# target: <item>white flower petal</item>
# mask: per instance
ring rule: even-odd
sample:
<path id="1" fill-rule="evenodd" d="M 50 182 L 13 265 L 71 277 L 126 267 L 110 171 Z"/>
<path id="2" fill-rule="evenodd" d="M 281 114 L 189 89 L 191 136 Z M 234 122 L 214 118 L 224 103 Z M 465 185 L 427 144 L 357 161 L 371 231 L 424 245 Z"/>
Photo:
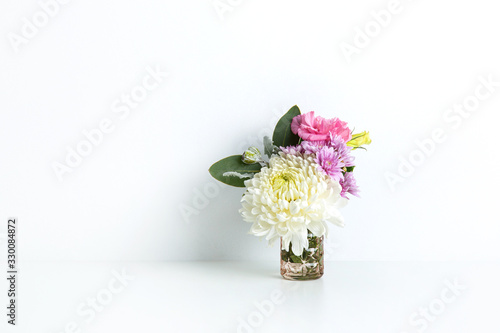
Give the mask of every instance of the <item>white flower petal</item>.
<path id="1" fill-rule="evenodd" d="M 344 205 L 347 200 L 340 197 L 341 186 L 321 172 L 311 156 L 305 157 L 301 156 L 287 155 L 282 153 L 278 156 L 273 156 L 269 162 L 269 167 L 265 167 L 250 180 L 244 181 L 248 189 L 242 199 L 242 206 L 240 213 L 245 221 L 253 223 L 249 233 L 265 238 L 271 243 L 281 236 L 283 249 L 288 250 L 291 242 L 293 252 L 297 255 L 301 255 L 304 249 L 308 247 L 307 231 L 308 229 L 316 236 L 320 237 L 328 232 L 325 220 L 343 227 L 343 220 L 337 208 Z"/>

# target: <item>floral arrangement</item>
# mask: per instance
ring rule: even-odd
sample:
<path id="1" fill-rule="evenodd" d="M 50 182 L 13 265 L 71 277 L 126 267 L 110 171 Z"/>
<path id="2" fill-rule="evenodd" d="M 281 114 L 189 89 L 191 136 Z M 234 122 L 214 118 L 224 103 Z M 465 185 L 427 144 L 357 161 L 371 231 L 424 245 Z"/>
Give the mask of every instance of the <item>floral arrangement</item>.
<path id="1" fill-rule="evenodd" d="M 359 196 L 359 190 L 353 173 L 355 166 L 352 151 L 372 142 L 368 132 L 353 134 L 347 123 L 336 118 L 326 119 L 315 115 L 313 111 L 301 115 L 298 107 L 294 106 L 278 121 L 272 138 L 264 137 L 264 157 L 256 147 L 251 147 L 241 155 L 234 155 L 221 160 L 210 167 L 209 171 L 214 178 L 229 185 L 247 188 L 241 200 L 242 206 L 240 212 L 244 220 L 251 223 L 250 233 L 256 236 L 263 237 L 272 245 L 276 239 L 282 239 L 282 250 L 290 251 L 299 258 L 310 246 L 309 241 L 328 234 L 328 222 L 343 227 L 344 222 L 339 210 L 348 202 L 349 196 Z"/>

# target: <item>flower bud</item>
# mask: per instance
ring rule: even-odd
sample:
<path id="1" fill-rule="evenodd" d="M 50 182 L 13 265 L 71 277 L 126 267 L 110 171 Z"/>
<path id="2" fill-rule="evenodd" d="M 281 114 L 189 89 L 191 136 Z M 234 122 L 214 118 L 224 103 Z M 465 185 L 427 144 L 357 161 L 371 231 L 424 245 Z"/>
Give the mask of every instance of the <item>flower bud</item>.
<path id="1" fill-rule="evenodd" d="M 260 160 L 261 162 L 261 154 L 259 150 L 255 147 L 249 147 L 242 155 L 242 159 L 243 163 L 248 164 L 254 164 L 259 162 Z"/>
<path id="2" fill-rule="evenodd" d="M 367 145 L 371 143 L 372 141 L 369 136 L 369 132 L 366 131 L 353 135 L 351 141 L 347 142 L 347 146 L 353 147 L 355 149 L 360 147 L 363 145 Z"/>

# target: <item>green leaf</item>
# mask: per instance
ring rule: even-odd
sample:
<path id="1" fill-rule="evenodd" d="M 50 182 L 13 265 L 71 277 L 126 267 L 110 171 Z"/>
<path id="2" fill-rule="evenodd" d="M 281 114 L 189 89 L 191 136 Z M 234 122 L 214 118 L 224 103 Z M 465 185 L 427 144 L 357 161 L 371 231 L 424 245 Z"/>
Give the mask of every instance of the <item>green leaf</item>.
<path id="1" fill-rule="evenodd" d="M 293 263 L 301 263 L 303 262 L 301 258 L 293 254 L 292 255 L 291 253 L 290 258 Z"/>
<path id="2" fill-rule="evenodd" d="M 346 167 L 346 172 L 353 172 L 353 171 L 355 167 L 356 166 L 349 166 L 351 167 Z"/>
<path id="3" fill-rule="evenodd" d="M 279 120 L 274 130 L 272 139 L 274 144 L 279 147 L 284 147 L 293 145 L 297 145 L 299 143 L 300 137 L 292 132 L 291 127 L 292 120 L 295 116 L 300 115 L 300 111 L 297 105 L 295 105 Z"/>
<path id="4" fill-rule="evenodd" d="M 210 174 L 216 179 L 228 185 L 239 187 L 245 187 L 244 181 L 253 177 L 257 173 L 259 172 L 262 167 L 259 163 L 253 164 L 246 164 L 241 161 L 241 155 L 232 155 L 217 162 L 212 165 L 209 170 Z M 236 172 L 242 174 L 251 174 L 252 177 L 244 178 L 240 178 L 236 176 L 224 176 L 223 174 L 227 172 Z"/>

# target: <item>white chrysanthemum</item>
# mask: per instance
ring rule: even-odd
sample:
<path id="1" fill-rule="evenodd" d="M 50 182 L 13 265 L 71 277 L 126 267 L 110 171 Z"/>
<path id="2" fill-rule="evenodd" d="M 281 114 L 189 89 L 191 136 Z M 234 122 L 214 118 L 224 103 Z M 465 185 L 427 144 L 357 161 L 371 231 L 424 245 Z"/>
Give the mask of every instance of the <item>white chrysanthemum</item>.
<path id="1" fill-rule="evenodd" d="M 319 237 L 327 233 L 327 221 L 343 227 L 343 219 L 337 209 L 348 201 L 340 196 L 341 186 L 319 170 L 318 166 L 310 156 L 297 156 L 281 153 L 270 159 L 269 167 L 265 167 L 253 178 L 245 181 L 247 190 L 241 201 L 243 208 L 239 210 L 245 221 L 253 223 L 250 233 L 259 236 L 265 236 L 271 245 L 278 238 L 283 236 L 283 249 L 288 249 L 291 241 L 293 254 L 300 256 L 305 248 L 308 248 L 307 230 L 309 229 L 314 235 Z"/>

